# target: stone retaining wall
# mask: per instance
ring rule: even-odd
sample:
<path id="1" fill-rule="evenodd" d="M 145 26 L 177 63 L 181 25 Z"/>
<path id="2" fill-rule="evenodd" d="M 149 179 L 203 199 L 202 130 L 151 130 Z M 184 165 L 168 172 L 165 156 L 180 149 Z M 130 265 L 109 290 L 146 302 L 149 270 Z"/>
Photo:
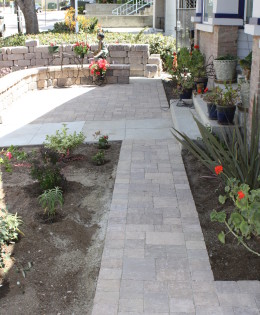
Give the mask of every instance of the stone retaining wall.
<path id="1" fill-rule="evenodd" d="M 25 46 L 11 47 L 5 47 L 0 49 L 0 68 L 6 67 L 10 67 L 17 70 L 21 69 L 53 65 L 67 65 L 81 63 L 80 59 L 76 57 L 73 51 L 73 45 L 61 45 L 59 48 L 59 53 L 53 54 L 49 53 L 49 46 L 45 45 L 39 45 L 38 40 L 27 40 Z M 130 76 L 136 76 L 140 77 L 147 76 L 152 77 L 160 75 L 161 67 L 160 55 L 150 55 L 149 50 L 149 45 L 114 44 L 108 45 L 109 54 L 107 59 L 110 64 L 123 64 L 130 65 Z M 85 64 L 89 63 L 89 58 L 93 57 L 93 52 L 97 49 L 97 45 L 91 45 L 91 50 L 82 62 Z"/>
<path id="2" fill-rule="evenodd" d="M 93 76 L 90 74 L 89 65 L 84 65 L 83 67 L 74 65 L 62 66 L 64 67 L 57 66 L 43 67 L 21 70 L 9 74 L 0 79 L 0 112 L 5 109 L 14 101 L 20 97 L 26 92 L 37 89 L 44 89 L 50 87 L 61 87 L 75 85 L 93 84 Z M 111 65 L 107 72 L 107 83 L 112 84 L 120 83 L 125 84 L 129 83 L 130 69 L 129 65 L 121 65 Z"/>

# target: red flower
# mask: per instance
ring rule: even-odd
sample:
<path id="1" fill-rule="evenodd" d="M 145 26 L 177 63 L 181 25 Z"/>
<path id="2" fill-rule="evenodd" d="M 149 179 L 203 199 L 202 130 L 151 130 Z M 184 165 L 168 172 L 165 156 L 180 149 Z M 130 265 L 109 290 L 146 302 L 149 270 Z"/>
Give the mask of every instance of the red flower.
<path id="1" fill-rule="evenodd" d="M 239 191 L 238 193 L 238 197 L 240 200 L 244 198 L 245 197 L 245 193 L 244 195 L 243 191 Z"/>
<path id="2" fill-rule="evenodd" d="M 100 72 L 98 71 L 97 70 L 96 75 L 100 75 Z"/>
<path id="3" fill-rule="evenodd" d="M 199 45 L 195 45 L 194 48 L 195 49 L 199 49 Z"/>
<path id="4" fill-rule="evenodd" d="M 197 92 L 199 93 L 197 94 L 201 94 L 202 92 L 202 90 L 200 88 Z"/>
<path id="5" fill-rule="evenodd" d="M 94 69 L 91 69 L 91 74 L 94 74 Z"/>
<path id="6" fill-rule="evenodd" d="M 191 57 L 192 56 L 192 52 L 190 52 Z"/>
<path id="7" fill-rule="evenodd" d="M 114 42 L 117 44 L 119 44 L 119 41 Z"/>
<path id="8" fill-rule="evenodd" d="M 219 165 L 215 167 L 215 173 L 218 175 L 222 173 L 223 171 L 223 166 L 221 165 Z"/>
<path id="9" fill-rule="evenodd" d="M 175 57 L 177 55 L 175 51 L 173 54 Z"/>
<path id="10" fill-rule="evenodd" d="M 204 93 L 208 92 L 208 88 L 205 88 L 204 91 Z"/>
<path id="11" fill-rule="evenodd" d="M 7 152 L 6 155 L 10 161 L 11 157 L 12 159 L 12 153 L 11 152 Z"/>

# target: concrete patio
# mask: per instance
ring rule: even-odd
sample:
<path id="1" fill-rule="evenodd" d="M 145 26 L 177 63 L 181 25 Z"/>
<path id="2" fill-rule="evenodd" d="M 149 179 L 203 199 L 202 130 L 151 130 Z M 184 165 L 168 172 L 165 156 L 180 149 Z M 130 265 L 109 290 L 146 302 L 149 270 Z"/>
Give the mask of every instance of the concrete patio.
<path id="1" fill-rule="evenodd" d="M 46 134 L 54 133 L 65 122 L 71 131 L 83 131 L 87 136 L 86 141 L 93 141 L 93 133 L 98 130 L 105 134 L 109 134 L 111 140 L 123 140 L 109 217 L 105 244 L 97 286 L 92 315 L 252 315 L 260 314 L 260 281 L 242 281 L 234 282 L 214 281 L 205 244 L 198 217 L 181 156 L 180 145 L 173 139 L 170 129 L 173 125 L 164 90 L 160 79 L 142 79 L 132 78 L 129 85 L 109 85 L 102 87 L 87 86 L 63 89 L 54 89 L 31 92 L 25 95 L 2 115 L 3 123 L 0 127 L 0 146 L 41 144 L 45 139 Z"/>

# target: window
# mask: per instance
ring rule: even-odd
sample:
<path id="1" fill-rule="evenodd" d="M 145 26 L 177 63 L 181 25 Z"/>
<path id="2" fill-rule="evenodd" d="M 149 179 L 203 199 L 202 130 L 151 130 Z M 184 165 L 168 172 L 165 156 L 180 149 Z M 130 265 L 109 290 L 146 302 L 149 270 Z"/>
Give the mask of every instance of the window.
<path id="1" fill-rule="evenodd" d="M 213 17 L 213 0 L 204 0 L 203 16 L 203 20 L 204 22 L 208 22 L 208 19 Z"/>
<path id="2" fill-rule="evenodd" d="M 249 23 L 249 19 L 252 17 L 253 11 L 253 0 L 246 0 L 245 5 L 245 22 L 248 23 Z"/>

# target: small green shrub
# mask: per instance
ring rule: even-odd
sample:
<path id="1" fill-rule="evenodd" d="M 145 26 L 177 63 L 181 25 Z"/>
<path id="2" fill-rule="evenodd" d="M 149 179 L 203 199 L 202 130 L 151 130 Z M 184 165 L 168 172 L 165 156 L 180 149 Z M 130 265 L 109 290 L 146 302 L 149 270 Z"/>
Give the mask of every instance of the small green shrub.
<path id="1" fill-rule="evenodd" d="M 21 233 L 19 227 L 22 223 L 22 222 L 21 218 L 17 216 L 17 214 L 15 214 L 15 215 L 10 213 L 6 210 L 2 209 L 0 209 L 0 268 L 4 268 L 5 266 L 4 262 L 5 254 L 6 254 L 3 248 L 3 245 L 7 245 L 10 242 L 17 240 L 18 238 L 19 233 Z"/>
<path id="2" fill-rule="evenodd" d="M 11 159 L 15 158 L 18 161 L 22 161 L 27 159 L 28 157 L 27 153 L 24 151 L 23 151 L 12 145 L 10 147 L 6 149 L 2 149 L 0 153 L 1 157 L 0 158 L 0 164 L 3 164 L 6 172 L 12 172 L 12 168 Z"/>
<path id="3" fill-rule="evenodd" d="M 63 203 L 63 197 L 62 190 L 58 187 L 54 187 L 56 188 L 45 190 L 43 193 L 43 194 L 38 197 L 40 205 L 44 210 L 44 212 L 48 214 L 48 216 L 53 218 L 56 215 L 57 207 L 62 207 Z"/>
<path id="4" fill-rule="evenodd" d="M 55 33 L 70 33 L 70 28 L 64 23 L 66 22 L 57 22 L 54 24 L 53 31 Z"/>
<path id="5" fill-rule="evenodd" d="M 76 131 L 72 134 L 68 134 L 68 128 L 66 128 L 66 124 L 63 124 L 63 127 L 61 131 L 57 130 L 55 135 L 51 135 L 51 136 L 47 135 L 46 138 L 46 142 L 44 144 L 45 147 L 54 151 L 55 151 L 60 154 L 65 155 L 69 155 L 73 149 L 77 148 L 79 146 L 84 142 L 85 138 L 84 134 L 81 132 L 77 135 Z"/>
<path id="6" fill-rule="evenodd" d="M 238 241 L 241 244 L 248 250 L 254 254 L 260 257 L 260 252 L 257 252 L 249 247 L 246 241 L 254 237 L 260 237 L 260 210 L 259 206 L 260 202 L 260 189 L 250 190 L 250 186 L 246 184 L 240 184 L 239 180 L 233 179 L 228 179 L 227 184 L 225 188 L 226 196 L 219 195 L 219 201 L 221 204 L 225 204 L 226 200 L 229 199 L 234 203 L 234 209 L 230 215 L 223 211 L 218 212 L 214 210 L 211 214 L 211 220 L 224 224 L 228 231 L 228 233 L 231 233 Z M 226 240 L 226 233 L 223 231 L 217 236 L 221 243 L 225 244 Z"/>
<path id="7" fill-rule="evenodd" d="M 52 165 L 48 164 L 44 165 L 40 165 L 39 163 L 35 162 L 32 164 L 31 171 L 31 175 L 33 179 L 37 179 L 39 182 L 40 187 L 42 191 L 49 190 L 47 189 L 52 189 L 58 186 L 60 187 L 65 184 L 65 180 L 60 171 L 59 167 Z"/>
<path id="8" fill-rule="evenodd" d="M 105 164 L 105 155 L 103 150 L 100 151 L 95 155 L 92 157 L 92 162 L 93 160 L 94 164 L 98 165 L 102 165 Z"/>

